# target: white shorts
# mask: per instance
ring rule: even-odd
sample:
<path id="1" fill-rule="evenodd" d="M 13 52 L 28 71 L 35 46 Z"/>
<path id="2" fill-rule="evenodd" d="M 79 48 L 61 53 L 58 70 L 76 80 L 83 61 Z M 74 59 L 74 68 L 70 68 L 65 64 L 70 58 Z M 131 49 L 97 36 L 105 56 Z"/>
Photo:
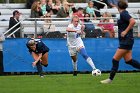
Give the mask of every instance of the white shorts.
<path id="1" fill-rule="evenodd" d="M 70 56 L 74 56 L 78 54 L 76 53 L 78 53 L 80 48 L 84 48 L 84 46 L 78 47 L 70 47 L 69 45 L 68 49 Z"/>

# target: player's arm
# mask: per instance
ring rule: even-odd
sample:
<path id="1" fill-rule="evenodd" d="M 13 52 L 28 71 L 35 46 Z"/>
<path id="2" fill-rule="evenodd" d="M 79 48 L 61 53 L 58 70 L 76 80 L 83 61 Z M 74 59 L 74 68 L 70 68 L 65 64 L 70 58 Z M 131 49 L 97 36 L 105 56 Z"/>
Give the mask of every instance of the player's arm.
<path id="1" fill-rule="evenodd" d="M 38 54 L 38 57 L 36 57 L 34 56 L 34 52 L 32 52 L 32 54 L 35 60 L 33 63 L 33 67 L 34 66 L 40 61 L 42 57 L 42 53 Z"/>
<path id="2" fill-rule="evenodd" d="M 41 56 L 42 58 L 42 53 L 39 53 L 41 54 L 37 54 L 39 55 L 37 59 L 36 58 L 35 62 L 36 64 L 39 60 L 40 62 Z"/>
<path id="3" fill-rule="evenodd" d="M 77 31 L 69 27 L 67 27 L 66 30 L 68 32 L 75 32 Z"/>
<path id="4" fill-rule="evenodd" d="M 85 26 L 86 25 L 81 25 L 81 31 L 84 32 Z"/>
<path id="5" fill-rule="evenodd" d="M 130 28 L 131 30 L 135 24 L 135 19 L 131 18 L 129 21 L 129 24 L 127 28 L 125 30 L 127 34 L 129 30 L 130 32 Z"/>
<path id="6" fill-rule="evenodd" d="M 85 29 L 85 25 L 83 23 L 81 26 L 81 34 L 85 34 L 84 29 Z"/>
<path id="7" fill-rule="evenodd" d="M 130 18 L 128 27 L 121 33 L 121 36 L 124 37 L 130 30 L 131 29 L 132 29 L 135 24 L 135 19 L 131 18 Z"/>

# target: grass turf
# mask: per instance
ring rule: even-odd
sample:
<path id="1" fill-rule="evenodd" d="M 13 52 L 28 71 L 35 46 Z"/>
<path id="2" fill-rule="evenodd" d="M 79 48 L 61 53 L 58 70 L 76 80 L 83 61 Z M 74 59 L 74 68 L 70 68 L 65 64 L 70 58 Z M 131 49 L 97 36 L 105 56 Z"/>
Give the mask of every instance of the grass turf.
<path id="1" fill-rule="evenodd" d="M 138 72 L 136 73 L 117 73 L 117 74 L 114 80 L 111 84 L 101 84 L 100 81 L 107 78 L 109 74 L 102 74 L 102 76 L 95 77 L 90 74 L 78 74 L 78 76 L 77 77 L 73 77 L 72 74 L 60 74 L 52 75 L 54 74 L 48 75 L 46 75 L 45 78 L 41 78 L 37 75 L 24 75 L 6 76 L 0 76 L 0 93 L 140 93 L 140 73 Z"/>

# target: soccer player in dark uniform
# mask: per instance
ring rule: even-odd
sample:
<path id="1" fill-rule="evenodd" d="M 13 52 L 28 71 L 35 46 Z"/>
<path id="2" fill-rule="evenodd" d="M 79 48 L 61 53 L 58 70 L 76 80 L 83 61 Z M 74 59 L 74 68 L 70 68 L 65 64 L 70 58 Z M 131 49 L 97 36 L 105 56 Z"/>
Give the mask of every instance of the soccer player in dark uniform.
<path id="1" fill-rule="evenodd" d="M 138 69 L 140 69 L 140 63 L 137 61 L 133 59 L 132 58 L 132 48 L 134 43 L 133 32 L 133 27 L 135 23 L 135 20 L 129 15 L 128 11 L 126 11 L 127 6 L 128 8 L 128 4 L 129 3 L 125 2 L 125 0 L 120 0 L 118 3 L 118 9 L 120 13 L 120 19 L 118 21 L 118 30 L 119 42 L 119 46 L 112 60 L 112 65 L 113 63 L 109 78 L 101 81 L 101 83 L 107 84 L 105 83 L 111 83 L 114 78 L 115 75 L 118 70 L 119 64 L 120 59 L 123 58 L 124 58 L 126 64 L 128 64 Z"/>
<path id="2" fill-rule="evenodd" d="M 43 77 L 42 69 L 42 65 L 46 67 L 48 66 L 48 56 L 49 48 L 39 39 L 30 39 L 27 43 L 26 45 L 29 50 L 29 51 L 32 55 L 35 61 L 32 63 L 32 66 L 36 66 L 39 74 L 41 78 L 42 77 Z"/>

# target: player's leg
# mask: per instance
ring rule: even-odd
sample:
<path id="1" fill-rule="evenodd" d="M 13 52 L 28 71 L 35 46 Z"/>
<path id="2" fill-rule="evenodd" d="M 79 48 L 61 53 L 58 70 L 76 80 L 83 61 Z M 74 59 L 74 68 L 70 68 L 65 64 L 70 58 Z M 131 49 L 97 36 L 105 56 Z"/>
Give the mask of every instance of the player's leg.
<path id="1" fill-rule="evenodd" d="M 110 79 L 102 80 L 101 83 L 111 83 L 115 76 L 117 71 L 118 71 L 119 65 L 119 61 L 127 52 L 127 50 L 121 49 L 117 49 L 117 50 L 112 60 L 112 66 L 109 78 Z"/>
<path id="2" fill-rule="evenodd" d="M 77 55 L 73 56 L 71 56 L 72 59 L 73 71 L 74 69 L 73 76 L 77 76 Z"/>
<path id="3" fill-rule="evenodd" d="M 88 55 L 85 49 L 86 48 L 80 48 L 79 52 L 87 62 L 92 68 L 94 71 L 96 68 L 94 64 L 93 61 Z"/>
<path id="4" fill-rule="evenodd" d="M 42 68 L 40 60 L 39 63 L 38 61 L 36 65 L 37 69 L 37 70 L 40 76 L 42 77 L 43 76 L 42 71 L 43 73 Z M 33 52 L 32 51 L 32 55 L 35 61 L 38 57 L 38 55 Z"/>
<path id="5" fill-rule="evenodd" d="M 76 47 L 68 47 L 70 56 L 71 56 L 73 68 L 73 76 L 77 76 L 77 54 Z"/>
<path id="6" fill-rule="evenodd" d="M 41 64 L 44 65 L 46 68 L 48 65 L 48 52 L 47 52 L 42 56 L 41 61 L 42 59 Z"/>
<path id="7" fill-rule="evenodd" d="M 136 60 L 132 59 L 132 51 L 131 50 L 127 53 L 126 53 L 124 57 L 125 63 L 130 65 L 134 67 L 135 68 L 140 69 L 140 63 Z"/>

